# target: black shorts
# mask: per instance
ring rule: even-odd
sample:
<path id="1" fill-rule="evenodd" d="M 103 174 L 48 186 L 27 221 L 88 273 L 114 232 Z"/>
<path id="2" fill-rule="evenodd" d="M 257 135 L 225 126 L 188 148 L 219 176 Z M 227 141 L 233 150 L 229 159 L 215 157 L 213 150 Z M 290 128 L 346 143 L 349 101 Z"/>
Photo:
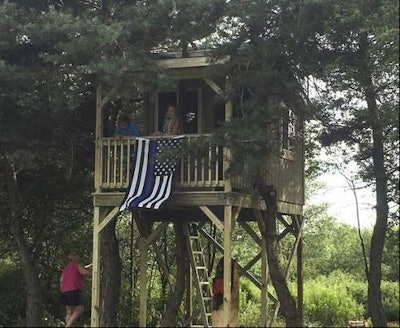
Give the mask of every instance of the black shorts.
<path id="1" fill-rule="evenodd" d="M 62 305 L 74 306 L 83 305 L 83 302 L 82 291 L 79 289 L 76 290 L 60 293 L 60 300 Z"/>

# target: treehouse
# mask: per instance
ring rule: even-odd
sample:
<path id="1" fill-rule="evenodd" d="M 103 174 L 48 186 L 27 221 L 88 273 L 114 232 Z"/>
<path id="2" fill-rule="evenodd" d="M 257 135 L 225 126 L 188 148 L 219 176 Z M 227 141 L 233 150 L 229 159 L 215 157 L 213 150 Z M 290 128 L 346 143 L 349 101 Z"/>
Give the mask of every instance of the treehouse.
<path id="1" fill-rule="evenodd" d="M 225 121 L 231 120 L 235 112 L 231 101 L 222 97 L 224 90 L 229 84 L 229 78 L 218 75 L 218 63 L 211 62 L 205 52 L 190 52 L 186 58 L 171 52 L 157 60 L 158 64 L 176 78 L 176 87 L 163 90 L 154 90 L 142 103 L 144 116 L 142 127 L 143 137 L 153 138 L 151 133 L 161 129 L 163 114 L 168 103 L 175 103 L 181 108 L 184 125 L 184 135 L 188 145 L 202 139 L 203 151 L 182 153 L 175 175 L 174 189 L 166 205 L 161 209 L 132 211 L 142 237 L 140 253 L 140 327 L 146 326 L 146 319 L 148 295 L 147 266 L 149 249 L 158 250 L 154 243 L 173 221 L 185 223 L 185 232 L 190 268 L 187 273 L 188 281 L 184 314 L 186 326 L 238 326 L 238 310 L 237 301 L 239 276 L 248 279 L 261 290 L 261 310 L 260 325 L 272 326 L 281 305 L 268 289 L 269 282 L 266 239 L 262 232 L 268 223 L 266 216 L 271 215 L 264 199 L 252 192 L 251 183 L 244 178 L 247 167 L 243 167 L 243 175 L 227 175 L 227 169 L 235 159 L 228 148 L 212 142 L 211 134 Z M 304 116 L 302 110 L 282 106 L 281 118 L 274 134 L 278 146 L 265 165 L 265 179 L 276 191 L 276 210 L 273 224 L 277 226 L 277 241 L 291 235 L 292 250 L 283 271 L 288 279 L 291 264 L 296 263 L 295 275 L 297 279 L 297 305 L 301 314 L 303 305 L 302 276 L 302 215 L 304 200 L 304 154 L 302 134 Z M 95 190 L 93 194 L 94 214 L 92 302 L 92 326 L 98 326 L 101 309 L 99 304 L 100 274 L 100 233 L 107 224 L 118 217 L 119 209 L 130 183 L 136 141 L 135 137 L 117 139 L 106 133 L 107 105 L 117 92 L 114 88 L 98 87 L 96 114 Z M 233 233 L 240 226 L 254 241 L 255 257 L 248 263 L 232 262 L 234 242 Z M 215 267 L 208 267 L 209 262 L 203 252 L 205 245 L 218 251 L 221 256 L 222 280 L 221 307 L 213 307 L 211 302 L 216 296 L 212 289 L 212 278 L 215 274 Z M 261 260 L 261 271 L 253 274 L 252 267 Z M 273 315 L 267 316 L 267 310 L 272 308 Z M 209 229 L 213 229 L 217 233 L 212 236 Z"/>

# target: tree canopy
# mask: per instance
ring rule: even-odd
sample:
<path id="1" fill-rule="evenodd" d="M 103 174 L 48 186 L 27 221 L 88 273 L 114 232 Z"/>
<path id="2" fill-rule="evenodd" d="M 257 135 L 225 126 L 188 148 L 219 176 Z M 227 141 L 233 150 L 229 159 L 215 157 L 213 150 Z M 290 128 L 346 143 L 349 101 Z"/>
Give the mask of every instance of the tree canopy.
<path id="1" fill-rule="evenodd" d="M 9 303 L 0 313 L 3 324 L 40 326 L 46 317 L 52 317 L 51 327 L 61 315 L 54 305 L 41 306 L 41 298 L 56 303 L 57 295 L 47 290 L 55 286 L 65 251 L 71 244 L 83 250 L 83 258 L 90 259 L 94 154 L 95 90 L 98 85 L 116 88 L 118 97 L 141 101 L 146 91 L 171 83 L 174 78 L 155 64 L 156 54 L 168 51 L 186 52 L 197 49 L 211 49 L 213 58 L 229 55 L 231 59 L 218 71 L 222 76 L 229 72 L 230 83 L 223 96 L 234 102 L 235 115 L 215 135 L 216 142 L 229 146 L 238 160 L 230 169 L 232 173 L 248 165 L 254 181 L 272 146 L 264 129 L 280 118 L 278 108 L 283 105 L 299 107 L 319 123 L 318 129 L 305 130 L 306 135 L 319 135 L 319 145 L 335 147 L 358 164 L 360 178 L 374 187 L 376 195 L 376 224 L 373 233 L 363 232 L 370 241 L 368 286 L 370 314 L 375 325 L 386 324 L 381 295 L 381 279 L 398 280 L 398 269 L 390 263 L 399 263 L 395 245 L 398 240 L 399 168 L 399 64 L 399 3 L 393 0 L 370 1 L 220 0 L 135 0 L 71 0 L 8 0 L 0 2 L 0 190 L 1 209 L 0 282 L 16 283 L 12 273 L 16 272 L 25 283 L 17 288 L 18 295 L 27 295 L 26 304 L 20 304 L 8 294 Z M 313 278 L 337 270 L 353 273 L 360 264 L 348 259 L 360 256 L 352 228 L 337 225 L 332 218 L 317 215 L 326 208 L 314 208 L 305 214 L 310 225 L 304 230 L 309 247 L 305 253 L 312 259 L 306 270 Z M 317 81 L 315 99 L 309 99 L 311 81 Z M 306 152 L 312 154 L 318 146 L 308 141 Z M 317 251 L 318 238 L 323 238 L 323 247 Z M 10 313 L 24 313 L 13 318 Z"/>

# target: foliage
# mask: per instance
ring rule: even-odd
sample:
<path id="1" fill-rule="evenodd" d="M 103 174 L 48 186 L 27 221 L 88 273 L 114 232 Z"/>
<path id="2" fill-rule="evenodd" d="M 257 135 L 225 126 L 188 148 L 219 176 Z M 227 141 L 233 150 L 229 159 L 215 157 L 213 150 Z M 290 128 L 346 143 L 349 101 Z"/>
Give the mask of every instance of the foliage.
<path id="1" fill-rule="evenodd" d="M 355 301 L 353 297 L 347 291 L 348 280 L 343 280 L 344 277 L 349 278 L 348 276 L 342 275 L 339 282 L 336 276 L 334 276 L 327 278 L 319 278 L 315 280 L 310 280 L 306 281 L 304 290 L 305 290 L 304 298 L 305 316 L 310 323 L 318 322 L 323 326 L 344 326 L 350 318 L 362 318 L 363 312 L 363 307 Z"/>
<path id="2" fill-rule="evenodd" d="M 396 227 L 389 228 L 387 233 L 387 237 L 385 241 L 383 257 L 382 275 L 384 280 L 393 281 L 398 281 L 400 276 L 399 271 L 400 266 L 399 265 L 399 226 L 394 226 Z"/>
<path id="3" fill-rule="evenodd" d="M 24 305 L 20 297 L 24 292 L 23 287 L 20 282 L 22 279 L 21 273 L 13 262 L 13 258 L 9 257 L 1 260 L 0 265 L 0 287 L 2 291 L 2 298 L 0 314 L 0 322 L 5 326 L 12 326 L 23 322 L 24 312 Z"/>
<path id="4" fill-rule="evenodd" d="M 391 219 L 398 220 L 397 206 L 399 194 L 397 189 L 399 178 L 398 171 L 399 151 L 399 124 L 398 115 L 399 93 L 398 87 L 399 83 L 398 59 L 399 45 L 398 2 L 390 0 L 375 3 L 361 2 L 357 4 L 339 0 L 331 3 L 332 18 L 326 21 L 326 31 L 325 38 L 321 38 L 321 45 L 325 50 L 327 62 L 323 72 L 319 77 L 327 84 L 321 88 L 322 96 L 320 100 L 323 109 L 319 115 L 326 131 L 320 136 L 324 145 L 342 144 L 341 150 L 356 161 L 359 167 L 359 176 L 367 182 L 373 183 L 376 177 L 373 170 L 373 156 L 375 152 L 372 141 L 369 137 L 374 130 L 378 127 L 382 129 L 382 134 L 384 165 L 388 181 L 388 200 L 394 204 L 391 214 Z M 371 112 L 372 97 L 366 98 L 371 90 L 376 103 L 376 115 Z"/>
<path id="5" fill-rule="evenodd" d="M 399 157 L 399 125 L 398 116 L 399 94 L 399 68 L 398 61 L 399 43 L 398 2 L 391 0 L 375 2 L 366 1 L 354 2 L 336 0 L 325 4 L 331 8 L 331 15 L 325 23 L 326 29 L 320 45 L 326 55 L 323 72 L 320 76 L 327 85 L 327 93 L 322 101 L 325 105 L 323 112 L 326 130 L 322 137 L 325 145 L 344 144 L 344 149 L 352 152 L 350 156 L 358 163 L 360 176 L 367 182 L 373 184 L 376 192 L 376 221 L 371 240 L 368 285 L 369 312 L 374 325 L 379 326 L 386 324 L 380 285 L 382 266 L 382 252 L 388 224 L 390 219 L 398 219 L 398 207 L 390 208 L 390 201 L 398 205 Z"/>
<path id="6" fill-rule="evenodd" d="M 382 285 L 383 303 L 386 315 L 388 321 L 393 321 L 400 322 L 400 306 L 399 301 L 400 297 L 399 292 L 399 281 L 382 281 Z"/>
<path id="7" fill-rule="evenodd" d="M 304 259 L 307 264 L 304 273 L 306 278 L 314 278 L 321 274 L 326 275 L 335 270 L 341 270 L 349 273 L 362 279 L 366 279 L 365 267 L 362 256 L 361 246 L 357 230 L 356 228 L 345 224 L 337 223 L 335 219 L 327 214 L 327 207 L 325 203 L 320 205 L 307 206 L 305 212 L 304 243 Z M 368 240 L 370 235 L 369 231 L 366 230 L 362 232 L 364 240 Z"/>
<path id="8" fill-rule="evenodd" d="M 314 109 L 325 108 L 317 115 L 326 125 L 322 140 L 326 145 L 343 140 L 355 156 L 361 169 L 360 177 L 374 184 L 374 168 L 371 164 L 371 124 L 375 122 L 363 101 L 354 101 L 364 97 L 360 74 L 370 68 L 379 105 L 379 121 L 383 129 L 385 168 L 388 180 L 388 199 L 398 205 L 398 2 L 387 0 L 376 2 L 377 10 L 369 10 L 367 1 L 247 1 L 231 0 L 105 1 L 11 0 L 0 3 L 0 145 L 7 150 L 8 159 L 15 169 L 21 193 L 21 223 L 31 255 L 40 273 L 39 282 L 44 295 L 46 326 L 57 326 L 64 314 L 58 302 L 58 279 L 65 251 L 73 247 L 81 253 L 84 262 L 89 262 L 91 250 L 91 196 L 93 173 L 95 85 L 118 86 L 120 99 L 141 104 L 144 92 L 173 83 L 173 78 L 154 64 L 155 55 L 168 50 L 181 51 L 218 46 L 217 55 L 231 55 L 226 68 L 231 71 L 230 88 L 223 97 L 231 97 L 235 105 L 234 118 L 217 137 L 219 143 L 229 143 L 237 160 L 231 171 L 241 171 L 245 163 L 256 176 L 260 166 L 274 149 L 265 130 L 279 119 L 281 102 L 291 107 L 303 108 L 306 95 L 305 82 L 311 74 L 323 79 L 329 89 Z M 326 214 L 326 207 L 307 208 L 304 236 L 305 248 L 305 277 L 315 279 L 305 284 L 308 301 L 308 321 L 330 322 L 328 305 L 338 310 L 342 320 L 347 315 L 355 315 L 366 302 L 363 283 L 353 281 L 345 286 L 352 298 L 343 291 L 345 278 L 363 279 L 364 271 L 355 229 L 337 223 Z M 0 230 L 0 282 L 2 293 L 0 319 L 1 325 L 18 326 L 26 325 L 23 298 L 26 293 L 17 254 L 17 248 L 9 230 L 9 209 L 4 173 L 0 171 L 0 214 L 2 224 Z M 120 318 L 120 325 L 137 325 L 138 234 L 135 229 L 130 241 L 130 220 L 121 220 L 117 229 L 123 263 L 132 263 L 131 267 L 123 266 Z M 393 282 L 383 282 L 384 302 L 388 318 L 398 320 L 398 250 L 398 228 L 393 228 L 387 234 L 383 262 L 383 277 Z M 158 324 L 170 291 L 165 274 L 152 256 L 149 271 L 151 294 L 149 305 L 149 325 Z M 244 283 L 241 296 L 242 324 L 257 325 L 259 294 L 252 285 Z M 242 229 L 234 233 L 235 245 L 234 254 L 245 264 L 257 254 L 254 243 Z M 172 235 L 169 229 L 158 245 L 171 273 L 175 270 Z M 364 67 L 358 42 L 363 33 L 368 34 L 368 61 Z M 334 270 L 343 271 L 340 282 L 329 276 L 330 282 L 337 290 L 330 288 L 326 276 Z M 288 250 L 283 241 L 280 246 L 283 261 L 287 258 Z M 312 154 L 319 150 L 319 145 L 307 144 L 307 151 Z M 85 288 L 86 308 L 89 308 L 90 288 L 88 283 Z M 310 161 L 310 174 L 314 176 L 319 163 Z M 392 222 L 398 220 L 397 208 L 392 209 Z M 88 322 L 90 311 L 86 311 L 80 323 Z M 362 231 L 368 240 L 371 231 Z M 259 262 L 253 269 L 259 273 Z M 332 96 L 331 90 L 341 92 Z"/>

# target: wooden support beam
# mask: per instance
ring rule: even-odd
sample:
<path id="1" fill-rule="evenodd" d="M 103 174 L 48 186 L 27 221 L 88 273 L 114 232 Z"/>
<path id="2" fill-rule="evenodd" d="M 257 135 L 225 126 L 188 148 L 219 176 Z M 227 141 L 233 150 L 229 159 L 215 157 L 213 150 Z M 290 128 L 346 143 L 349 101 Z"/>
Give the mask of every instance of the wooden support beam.
<path id="1" fill-rule="evenodd" d="M 209 218 L 212 223 L 214 223 L 217 228 L 222 232 L 224 231 L 224 225 L 218 217 L 206 206 L 200 206 L 201 211 Z"/>
<path id="2" fill-rule="evenodd" d="M 166 278 L 167 285 L 171 288 L 171 293 L 172 291 L 172 286 L 171 277 L 169 272 L 165 261 L 161 253 L 161 251 L 159 247 L 153 241 L 152 246 L 152 247 L 155 253 L 155 257 L 161 269 L 161 270 Z"/>
<path id="3" fill-rule="evenodd" d="M 232 242 L 232 206 L 224 206 L 224 238 L 223 242 L 224 246 L 224 256 L 223 261 L 224 265 L 223 276 L 223 319 L 222 317 L 224 327 L 230 327 L 231 311 L 231 306 L 232 302 L 231 297 L 232 283 L 231 285 L 232 277 L 232 264 L 231 260 Z"/>
<path id="4" fill-rule="evenodd" d="M 159 224 L 156 229 L 151 232 L 145 239 L 145 241 L 147 245 L 147 247 L 152 243 L 153 243 L 160 233 L 163 232 L 168 225 L 168 222 L 163 222 Z"/>
<path id="5" fill-rule="evenodd" d="M 297 220 L 298 233 L 300 234 L 300 238 L 298 242 L 297 253 L 296 257 L 297 259 L 297 302 L 298 310 L 300 314 L 300 319 L 303 326 L 304 324 L 304 302 L 303 279 L 304 281 L 303 274 L 303 241 L 302 230 L 304 218 L 300 215 L 296 215 Z"/>
<path id="6" fill-rule="evenodd" d="M 99 228 L 100 216 L 100 207 L 94 207 L 93 238 L 92 263 L 92 287 L 91 310 L 91 327 L 99 327 L 100 325 L 99 319 L 100 289 L 100 232 Z"/>
<path id="7" fill-rule="evenodd" d="M 232 155 L 231 151 L 229 147 L 224 147 L 224 157 L 223 166 L 224 174 L 228 170 L 232 160 Z M 228 122 L 232 120 L 233 114 L 233 105 L 232 101 L 228 99 L 225 103 L 225 121 Z M 224 185 L 224 191 L 225 193 L 233 191 L 232 190 L 232 180 L 229 176 L 225 178 Z M 226 78 L 225 85 L 225 89 L 228 90 L 230 89 L 231 85 L 228 75 Z"/>
<path id="8" fill-rule="evenodd" d="M 139 327 L 146 327 L 147 317 L 147 300 L 148 296 L 147 279 L 148 254 L 148 245 L 147 241 L 145 237 L 141 237 L 140 246 L 140 260 L 139 283 L 140 287 L 139 302 Z"/>
<path id="9" fill-rule="evenodd" d="M 289 276 L 290 270 L 291 265 L 294 257 L 297 252 L 298 246 L 300 242 L 302 235 L 302 230 L 304 222 L 304 220 L 302 220 L 296 238 L 288 263 L 286 268 L 285 275 L 285 280 L 287 280 Z M 271 318 L 270 325 L 272 328 L 273 323 L 277 316 L 280 308 L 280 302 L 278 301 L 275 308 L 273 317 Z M 293 220 L 295 220 L 294 217 Z"/>
<path id="10" fill-rule="evenodd" d="M 98 231 L 100 232 L 114 219 L 118 216 L 119 212 L 119 207 L 114 207 L 106 216 L 99 224 L 98 227 Z"/>
<path id="11" fill-rule="evenodd" d="M 243 199 L 242 201 L 241 199 L 240 206 L 234 208 L 233 212 L 232 225 L 233 226 L 235 225 L 239 217 L 242 207 L 242 203 Z"/>
<path id="12" fill-rule="evenodd" d="M 193 294 L 192 292 L 194 287 L 193 284 L 193 275 L 194 273 L 191 265 L 189 265 L 188 272 L 187 283 L 186 296 L 186 300 L 185 304 L 186 310 L 185 317 L 186 317 L 184 325 L 184 327 L 188 326 L 190 327 L 193 319 L 191 319 L 193 315 Z"/>
<path id="13" fill-rule="evenodd" d="M 243 267 L 242 269 L 246 271 L 250 269 L 251 269 L 251 267 L 255 265 L 262 257 L 262 252 L 259 252 L 255 257 L 244 266 Z"/>
<path id="14" fill-rule="evenodd" d="M 223 254 L 224 253 L 224 249 L 222 245 L 217 242 L 210 234 L 202 229 L 198 228 L 200 229 L 198 230 L 200 233 L 201 234 L 213 244 L 217 249 L 218 250 Z"/>
<path id="15" fill-rule="evenodd" d="M 175 69 L 180 68 L 197 67 L 208 66 L 210 65 L 210 61 L 209 57 L 203 56 L 205 57 L 191 57 L 164 59 L 158 60 L 157 63 L 160 67 L 167 69 Z"/>
<path id="16" fill-rule="evenodd" d="M 282 214 L 278 213 L 277 215 L 277 219 L 287 228 L 291 227 L 293 225 L 291 224 L 285 220 L 284 216 Z"/>
<path id="17" fill-rule="evenodd" d="M 253 239 L 257 244 L 258 245 L 261 247 L 261 241 L 262 241 L 260 236 L 258 236 L 256 232 L 251 228 L 247 222 L 241 221 L 240 220 L 240 224 L 244 229 Z"/>
<path id="18" fill-rule="evenodd" d="M 217 94 L 222 96 L 223 95 L 223 91 L 214 81 L 209 78 L 205 78 L 203 79 L 210 88 Z"/>
<path id="19" fill-rule="evenodd" d="M 117 91 L 117 87 L 115 86 L 109 90 L 102 98 L 101 96 L 101 100 L 99 104 L 102 107 L 104 107 L 106 104 L 112 97 L 116 92 Z"/>
<path id="20" fill-rule="evenodd" d="M 293 233 L 295 229 L 295 228 L 294 224 L 292 224 L 288 226 L 277 236 L 277 240 L 278 242 L 282 239 L 289 233 Z"/>
<path id="21" fill-rule="evenodd" d="M 260 252 L 261 258 L 261 319 L 261 327 L 267 327 L 268 299 L 268 280 L 269 270 L 267 258 L 266 242 L 266 238 L 262 238 L 261 245 L 261 254 Z"/>
<path id="22" fill-rule="evenodd" d="M 239 270 L 240 276 L 243 276 L 249 279 L 253 284 L 259 288 L 260 288 L 261 284 L 261 282 L 251 273 L 244 267 L 242 266 L 238 263 Z M 224 254 L 224 247 L 220 244 L 207 232 L 202 229 L 199 229 L 199 232 L 207 239 L 223 254 Z"/>
<path id="23" fill-rule="evenodd" d="M 95 148 L 95 170 L 94 185 L 96 194 L 101 192 L 101 186 L 102 168 L 103 170 L 102 161 L 102 149 L 100 144 L 100 140 L 102 136 L 103 126 L 103 108 L 101 105 L 101 88 L 99 85 L 96 90 L 96 110 L 95 141 L 96 139 Z"/>

